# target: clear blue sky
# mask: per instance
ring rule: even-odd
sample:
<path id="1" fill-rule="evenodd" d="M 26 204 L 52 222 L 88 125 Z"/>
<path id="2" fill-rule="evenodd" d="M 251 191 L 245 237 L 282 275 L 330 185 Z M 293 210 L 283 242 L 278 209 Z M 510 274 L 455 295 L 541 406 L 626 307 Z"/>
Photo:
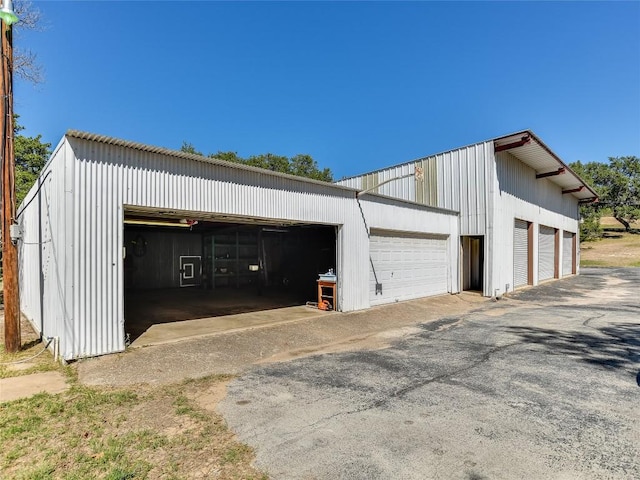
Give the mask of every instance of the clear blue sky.
<path id="1" fill-rule="evenodd" d="M 15 108 L 28 135 L 39 134 L 55 145 L 68 128 L 83 130 L 176 149 L 186 140 L 205 153 L 232 150 L 244 156 L 269 152 L 286 155 L 310 153 L 322 167 L 330 167 L 337 179 L 529 128 L 565 161 L 605 161 L 609 156 L 640 155 L 640 2 L 411 2 L 407 3 L 223 2 L 83 2 L 33 1 L 43 14 L 46 31 L 19 35 L 14 44 L 36 52 L 45 71 L 45 83 L 37 87 L 15 80 Z"/>

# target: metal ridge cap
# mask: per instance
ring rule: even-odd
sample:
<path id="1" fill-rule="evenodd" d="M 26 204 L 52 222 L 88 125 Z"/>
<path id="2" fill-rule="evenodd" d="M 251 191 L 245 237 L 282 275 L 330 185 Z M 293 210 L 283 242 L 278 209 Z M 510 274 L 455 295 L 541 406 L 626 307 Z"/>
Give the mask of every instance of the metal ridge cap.
<path id="1" fill-rule="evenodd" d="M 246 171 L 283 178 L 299 182 L 313 184 L 345 191 L 356 192 L 359 190 L 354 188 L 314 179 L 269 170 L 240 163 L 229 162 L 215 157 L 207 157 L 200 155 L 184 152 L 177 150 L 117 138 L 73 129 L 66 130 L 65 136 L 74 138 L 144 151 L 152 153 L 162 154 L 174 157 L 203 162 Z"/>

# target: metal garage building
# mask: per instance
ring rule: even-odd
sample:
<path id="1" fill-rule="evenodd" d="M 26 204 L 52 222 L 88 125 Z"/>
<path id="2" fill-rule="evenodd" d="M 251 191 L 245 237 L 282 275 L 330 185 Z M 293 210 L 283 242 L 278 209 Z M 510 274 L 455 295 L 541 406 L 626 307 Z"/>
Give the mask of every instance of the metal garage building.
<path id="1" fill-rule="evenodd" d="M 593 201 L 597 195 L 531 131 L 526 130 L 340 181 L 338 184 L 358 189 L 368 189 L 380 184 L 371 191 L 382 195 L 460 212 L 460 240 L 459 245 L 461 290 L 480 290 L 487 296 L 499 295 L 525 285 L 536 285 L 543 281 L 578 272 L 579 203 Z M 398 179 L 382 185 L 386 180 Z"/>
<path id="2" fill-rule="evenodd" d="M 350 311 L 399 300 L 459 291 L 459 218 L 456 208 L 426 205 L 407 199 L 392 199 L 374 193 L 358 199 L 356 189 L 276 173 L 204 157 L 71 130 L 61 140 L 17 214 L 23 231 L 19 246 L 21 309 L 41 335 L 58 337 L 61 356 L 67 360 L 124 351 L 127 337 L 148 326 L 135 317 L 135 304 L 161 304 L 167 313 L 189 306 L 200 317 L 235 313 L 238 306 L 246 309 L 275 308 L 315 299 L 317 275 L 333 267 L 337 275 L 336 310 Z"/>

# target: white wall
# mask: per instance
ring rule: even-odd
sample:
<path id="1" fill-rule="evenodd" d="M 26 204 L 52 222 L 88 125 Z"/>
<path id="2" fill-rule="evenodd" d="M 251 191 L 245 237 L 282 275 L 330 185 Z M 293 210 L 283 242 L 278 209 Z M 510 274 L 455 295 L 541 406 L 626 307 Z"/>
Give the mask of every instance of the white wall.
<path id="1" fill-rule="evenodd" d="M 123 261 L 122 257 L 124 212 L 127 207 L 145 207 L 158 210 L 176 210 L 197 213 L 224 215 L 230 219 L 243 217 L 339 226 L 338 301 L 343 312 L 368 307 L 369 243 L 362 216 L 364 211 L 370 227 L 421 232 L 449 234 L 452 244 L 457 241 L 457 215 L 402 202 L 371 198 L 357 203 L 354 190 L 269 174 L 258 170 L 205 161 L 200 158 L 156 152 L 90 140 L 69 135 L 61 144 L 50 164 L 54 171 L 49 178 L 53 188 L 39 192 L 41 196 L 50 195 L 49 208 L 41 218 L 53 238 L 55 275 L 44 276 L 44 299 L 51 304 L 51 310 L 45 308 L 46 335 L 61 336 L 61 353 L 65 359 L 99 355 L 124 350 Z M 24 309 L 37 324 L 40 319 L 38 279 L 38 210 L 32 210 L 25 222 L 26 232 L 22 258 L 25 290 Z M 46 233 L 41 250 L 47 253 Z M 451 270 L 457 275 L 457 266 Z"/>
<path id="2" fill-rule="evenodd" d="M 442 235 L 448 236 L 448 247 L 450 263 L 449 268 L 449 293 L 459 293 L 459 217 L 455 213 L 443 214 L 429 207 L 417 206 L 410 208 L 404 207 L 402 203 L 386 198 L 369 195 L 364 195 L 361 200 L 362 207 L 369 229 L 393 230 L 399 232 L 413 232 Z"/>
<path id="3" fill-rule="evenodd" d="M 562 194 L 562 189 L 547 179 L 536 179 L 534 170 L 521 162 L 507 152 L 499 152 L 496 156 L 495 173 L 493 177 L 493 222 L 487 261 L 491 263 L 493 273 L 490 288 L 490 294 L 497 292 L 501 294 L 505 293 L 506 285 L 513 290 L 513 241 L 514 219 L 519 218 L 533 223 L 533 273 L 534 285 L 538 285 L 538 240 L 539 226 L 543 225 L 559 229 L 561 239 L 563 230 L 578 233 L 578 200 L 570 194 Z M 562 252 L 560 252 L 560 266 L 562 261 Z"/>
<path id="4" fill-rule="evenodd" d="M 413 202 L 418 201 L 416 190 L 415 165 L 423 166 L 425 177 L 435 173 L 434 183 L 429 185 L 437 190 L 437 201 L 433 206 L 459 212 L 460 216 L 460 235 L 484 235 L 486 230 L 489 189 L 487 183 L 493 157 L 493 142 L 483 142 L 420 159 L 367 174 L 338 181 L 337 184 L 359 189 L 368 188 L 367 182 L 373 180 L 374 184 L 391 179 L 396 179 L 372 191 L 376 193 Z M 432 161 L 433 170 L 426 165 Z M 430 182 L 428 177 L 425 181 Z"/>
<path id="5" fill-rule="evenodd" d="M 28 194 L 18 210 L 18 221 L 23 231 L 23 239 L 18 243 L 19 269 L 20 309 L 37 332 L 44 336 L 59 336 L 61 344 L 69 345 L 73 342 L 71 326 L 72 322 L 71 311 L 73 296 L 72 274 L 70 261 L 72 248 L 70 225 L 71 200 L 69 196 L 68 173 L 72 165 L 68 143 L 63 139 L 57 147 L 44 168 L 38 180 Z"/>

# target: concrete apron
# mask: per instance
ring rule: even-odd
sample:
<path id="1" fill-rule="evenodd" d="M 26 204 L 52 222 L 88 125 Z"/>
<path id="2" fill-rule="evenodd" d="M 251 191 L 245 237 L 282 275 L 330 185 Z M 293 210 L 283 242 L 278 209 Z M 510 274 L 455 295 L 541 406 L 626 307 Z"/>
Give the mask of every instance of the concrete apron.
<path id="1" fill-rule="evenodd" d="M 336 314 L 336 312 L 327 312 L 306 306 L 295 306 L 284 308 L 198 319 L 157 324 L 153 325 L 130 345 L 130 349 L 171 343 L 195 337 L 204 337 L 224 333 L 233 332 L 312 319 Z"/>
<path id="2" fill-rule="evenodd" d="M 335 352 L 385 348 L 400 338 L 427 328 L 433 330 L 446 328 L 466 313 L 482 307 L 487 300 L 479 295 L 466 292 L 459 295 L 445 295 L 374 307 L 366 310 L 344 313 L 326 313 L 307 307 L 293 307 L 304 315 L 298 318 L 286 316 L 275 322 L 229 330 L 211 331 L 179 340 L 177 336 L 166 344 L 149 346 L 145 348 L 130 348 L 125 353 L 81 360 L 77 363 L 78 379 L 82 384 L 118 387 L 145 384 L 155 385 L 176 383 L 189 378 L 199 378 L 218 374 L 237 375 L 261 363 L 281 362 L 308 356 Z M 268 311 L 271 315 L 278 317 L 281 310 L 290 311 L 288 308 Z M 172 327 L 187 329 L 188 322 L 179 322 Z M 265 319 L 264 312 L 254 314 Z M 245 317 L 250 314 L 242 314 L 237 317 Z"/>

